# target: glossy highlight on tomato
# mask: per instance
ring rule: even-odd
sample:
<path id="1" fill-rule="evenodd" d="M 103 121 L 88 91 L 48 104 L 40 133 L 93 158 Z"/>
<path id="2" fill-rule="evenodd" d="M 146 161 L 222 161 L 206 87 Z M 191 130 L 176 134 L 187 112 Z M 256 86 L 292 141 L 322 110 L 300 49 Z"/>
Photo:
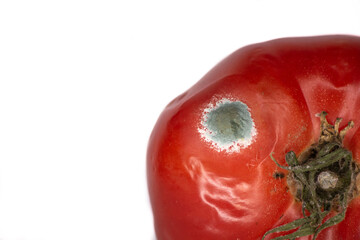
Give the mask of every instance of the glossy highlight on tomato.
<path id="1" fill-rule="evenodd" d="M 157 240 L 254 240 L 261 239 L 266 232 L 274 228 L 303 217 L 302 205 L 291 192 L 287 180 L 290 173 L 275 164 L 270 155 L 281 165 L 286 166 L 285 155 L 292 150 L 297 156 L 319 140 L 320 132 L 320 122 L 318 114 L 324 111 L 328 113 L 327 120 L 333 125 L 338 117 L 342 118 L 339 128 L 344 129 L 349 121 L 353 121 L 355 126 L 346 133 L 342 143 L 344 147 L 350 151 L 355 162 L 360 162 L 360 37 L 336 35 L 327 36 L 279 39 L 252 45 L 237 50 L 217 65 L 190 89 L 173 100 L 165 109 L 159 118 L 150 137 L 147 155 L 147 178 Z M 355 197 L 349 204 L 343 221 L 320 232 L 316 239 L 323 240 L 353 240 L 360 239 L 360 197 Z M 273 239 L 281 233 L 271 233 L 264 239 Z M 310 240 L 313 236 L 304 236 L 296 239 Z"/>

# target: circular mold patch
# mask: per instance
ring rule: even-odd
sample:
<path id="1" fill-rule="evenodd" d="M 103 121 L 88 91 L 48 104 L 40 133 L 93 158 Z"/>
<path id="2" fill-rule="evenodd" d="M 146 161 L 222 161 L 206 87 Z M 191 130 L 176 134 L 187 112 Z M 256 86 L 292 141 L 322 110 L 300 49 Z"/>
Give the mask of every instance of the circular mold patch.
<path id="1" fill-rule="evenodd" d="M 254 123 L 247 105 L 240 101 L 231 101 L 227 99 L 219 100 L 216 105 L 211 105 L 204 110 L 203 117 L 199 131 L 204 140 L 211 143 L 214 148 L 219 151 L 238 152 L 242 149 L 250 145 L 256 133 Z"/>

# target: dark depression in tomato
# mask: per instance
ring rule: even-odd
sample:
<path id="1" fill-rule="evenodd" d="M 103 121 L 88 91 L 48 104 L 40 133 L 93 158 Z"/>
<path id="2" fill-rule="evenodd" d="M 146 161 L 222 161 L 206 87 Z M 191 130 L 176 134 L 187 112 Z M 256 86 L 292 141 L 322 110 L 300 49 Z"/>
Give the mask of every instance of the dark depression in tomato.
<path id="1" fill-rule="evenodd" d="M 279 39 L 251 45 L 237 50 L 219 63 L 198 82 L 167 105 L 157 122 L 150 137 L 147 154 L 147 178 L 157 240 L 242 240 L 279 239 L 360 240 L 360 177 L 359 173 L 360 157 L 360 37 L 336 35 L 325 36 Z"/>

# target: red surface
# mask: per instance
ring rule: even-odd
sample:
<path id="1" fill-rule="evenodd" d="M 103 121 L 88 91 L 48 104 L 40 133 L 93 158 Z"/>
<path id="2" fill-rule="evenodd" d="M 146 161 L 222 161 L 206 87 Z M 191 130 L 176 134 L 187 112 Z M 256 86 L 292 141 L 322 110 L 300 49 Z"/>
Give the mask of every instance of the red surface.
<path id="1" fill-rule="evenodd" d="M 147 157 L 147 169 L 148 185 L 154 217 L 157 240 L 251 240 L 260 239 L 264 233 L 274 227 L 301 217 L 301 205 L 295 201 L 286 188 L 286 177 L 282 179 L 274 179 L 272 174 L 276 171 L 286 172 L 278 168 L 270 158 L 270 153 L 274 151 L 274 157 L 285 166 L 284 155 L 292 149 L 297 155 L 319 139 L 319 119 L 315 114 L 325 111 L 329 113 L 327 117 L 328 121 L 333 124 L 337 116 L 343 118 L 342 127 L 350 120 L 355 121 L 355 126 L 345 137 L 344 146 L 351 150 L 356 161 L 360 162 L 360 38 L 351 36 L 322 36 L 318 37 L 281 39 L 248 46 L 233 53 L 216 66 L 189 90 L 172 101 L 161 114 L 150 138 Z M 203 140 L 198 131 L 205 107 L 224 98 L 230 98 L 243 102 L 248 106 L 256 128 L 257 133 L 252 144 L 239 152 L 231 153 L 214 150 L 209 143 Z M 320 233 L 318 240 L 360 239 L 360 201 L 356 198 L 350 205 L 344 221 Z M 312 238 L 303 236 L 302 240 Z M 265 239 L 271 239 L 274 234 Z"/>

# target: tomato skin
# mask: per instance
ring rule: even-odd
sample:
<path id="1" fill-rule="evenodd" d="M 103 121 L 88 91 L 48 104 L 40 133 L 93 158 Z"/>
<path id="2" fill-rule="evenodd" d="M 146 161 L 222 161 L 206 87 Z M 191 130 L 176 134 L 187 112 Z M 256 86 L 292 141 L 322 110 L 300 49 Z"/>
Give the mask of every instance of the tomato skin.
<path id="1" fill-rule="evenodd" d="M 297 155 L 317 141 L 320 134 L 319 119 L 316 114 L 322 111 L 328 112 L 328 121 L 333 124 L 337 117 L 343 118 L 342 128 L 352 119 L 356 127 L 347 133 L 343 143 L 345 147 L 351 150 L 355 161 L 360 162 L 360 41 L 360 37 L 339 35 L 314 37 L 280 39 L 252 45 L 238 50 L 223 60 L 190 89 L 172 101 L 161 114 L 149 140 L 147 156 L 147 172 L 148 186 L 153 213 L 157 240 L 190 240 L 194 239 L 219 240 L 249 240 L 260 239 L 266 231 L 301 217 L 301 203 L 295 202 L 287 187 L 286 178 L 274 178 L 274 172 L 283 172 L 286 176 L 286 171 L 279 169 L 269 157 L 271 151 L 280 164 L 286 165 L 284 157 L 288 151 L 294 151 Z M 252 136 L 250 145 L 235 151 L 229 151 L 217 148 L 203 138 L 199 129 L 203 128 L 204 116 L 209 106 L 214 106 L 225 99 L 246 104 L 251 115 L 256 133 Z M 344 221 L 319 233 L 318 240 L 360 239 L 360 201 L 357 197 L 350 204 Z M 265 239 L 270 239 L 279 235 L 273 234 Z M 311 236 L 298 239 L 311 239 Z"/>

